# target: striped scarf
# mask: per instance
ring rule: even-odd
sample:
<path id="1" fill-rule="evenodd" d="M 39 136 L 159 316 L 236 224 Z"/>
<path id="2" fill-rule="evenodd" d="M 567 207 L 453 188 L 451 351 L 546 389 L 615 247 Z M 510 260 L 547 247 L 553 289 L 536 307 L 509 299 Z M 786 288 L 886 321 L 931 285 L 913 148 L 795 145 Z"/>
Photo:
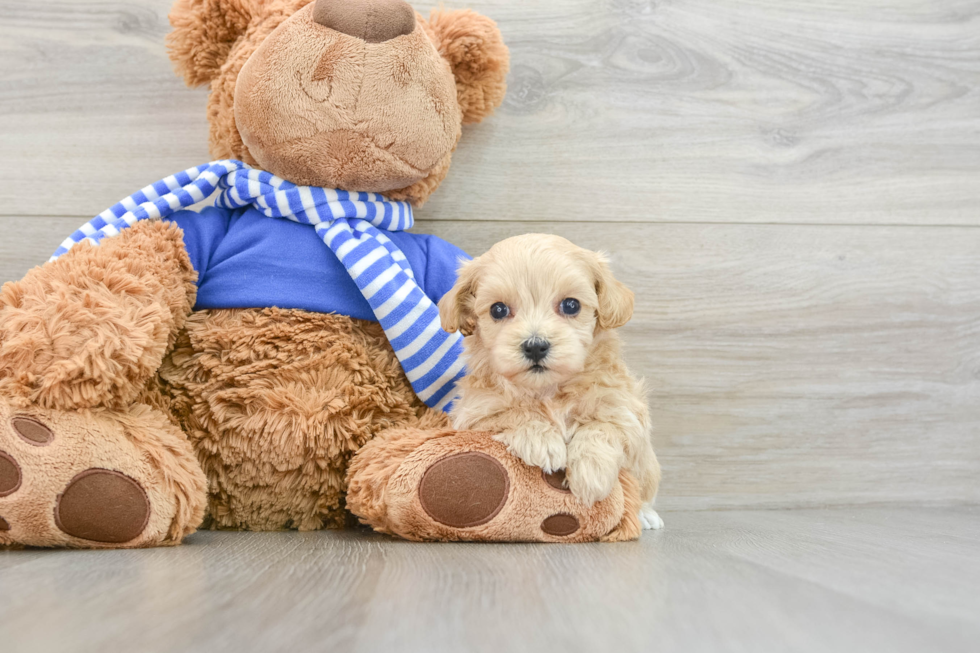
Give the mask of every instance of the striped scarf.
<path id="1" fill-rule="evenodd" d="M 346 268 L 378 319 L 417 396 L 430 407 L 446 411 L 454 395 L 455 384 L 464 374 L 460 333 L 450 334 L 441 329 L 438 310 L 415 281 L 414 274 L 404 254 L 382 231 L 402 231 L 414 225 L 411 206 L 405 202 L 393 202 L 376 193 L 352 192 L 296 185 L 236 160 L 219 160 L 175 174 L 142 189 L 89 221 L 63 242 L 50 260 L 55 260 L 83 240 L 95 244 L 142 220 L 160 218 L 209 198 L 216 189 L 221 191 L 214 205 L 231 210 L 251 205 L 266 216 L 311 225 Z"/>

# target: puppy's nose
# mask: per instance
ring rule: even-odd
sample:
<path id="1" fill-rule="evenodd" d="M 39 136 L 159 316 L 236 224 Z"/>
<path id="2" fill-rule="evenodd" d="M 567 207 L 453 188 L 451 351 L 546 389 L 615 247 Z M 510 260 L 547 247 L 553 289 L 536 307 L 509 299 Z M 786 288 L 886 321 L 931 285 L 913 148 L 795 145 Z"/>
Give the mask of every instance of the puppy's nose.
<path id="1" fill-rule="evenodd" d="M 411 6 L 402 0 L 316 0 L 313 11 L 313 20 L 319 24 L 329 28 L 371 43 L 380 43 L 398 36 L 413 33 L 415 26 L 415 13 Z"/>
<path id="2" fill-rule="evenodd" d="M 546 357 L 550 348 L 550 344 L 547 340 L 540 338 L 532 338 L 522 342 L 522 349 L 525 357 L 535 363 L 538 363 Z"/>

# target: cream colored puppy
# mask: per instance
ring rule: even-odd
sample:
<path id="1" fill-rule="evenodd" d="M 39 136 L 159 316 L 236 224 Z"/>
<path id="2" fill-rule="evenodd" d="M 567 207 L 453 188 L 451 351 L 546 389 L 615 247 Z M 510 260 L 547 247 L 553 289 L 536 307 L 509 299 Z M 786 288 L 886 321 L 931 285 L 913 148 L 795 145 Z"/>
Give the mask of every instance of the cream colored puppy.
<path id="1" fill-rule="evenodd" d="M 646 528 L 659 528 L 663 524 L 652 507 L 660 479 L 660 467 L 652 448 L 650 420 L 642 383 L 632 376 L 622 360 L 620 340 L 615 330 L 629 321 L 633 311 L 633 293 L 613 277 L 605 258 L 557 236 L 532 234 L 506 239 L 461 268 L 457 283 L 438 305 L 444 330 L 463 333 L 467 373 L 458 386 L 459 393 L 450 415 L 456 428 L 493 431 L 515 456 L 548 472 L 564 469 L 570 491 L 588 505 L 609 495 L 622 468 L 628 468 L 639 481 L 644 502 L 641 518 Z"/>

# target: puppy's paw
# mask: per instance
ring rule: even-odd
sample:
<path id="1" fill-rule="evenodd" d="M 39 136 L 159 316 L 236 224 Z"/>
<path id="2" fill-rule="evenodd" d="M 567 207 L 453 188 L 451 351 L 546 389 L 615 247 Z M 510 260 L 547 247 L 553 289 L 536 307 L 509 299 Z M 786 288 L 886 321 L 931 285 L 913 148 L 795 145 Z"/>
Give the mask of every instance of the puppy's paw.
<path id="1" fill-rule="evenodd" d="M 644 530 L 658 530 L 664 527 L 664 523 L 652 505 L 645 505 L 641 507 L 639 515 L 641 524 Z"/>
<path id="2" fill-rule="evenodd" d="M 563 438 L 556 430 L 545 428 L 536 429 L 530 428 L 526 428 L 501 434 L 496 439 L 506 444 L 510 453 L 529 465 L 539 467 L 546 473 L 551 473 L 564 468 L 566 464 L 567 448 Z"/>
<path id="3" fill-rule="evenodd" d="M 619 456 L 613 451 L 606 451 L 604 446 L 590 445 L 576 445 L 574 438 L 569 446 L 566 476 L 569 488 L 573 495 L 586 505 L 590 505 L 607 497 L 611 492 L 619 476 L 620 463 Z"/>

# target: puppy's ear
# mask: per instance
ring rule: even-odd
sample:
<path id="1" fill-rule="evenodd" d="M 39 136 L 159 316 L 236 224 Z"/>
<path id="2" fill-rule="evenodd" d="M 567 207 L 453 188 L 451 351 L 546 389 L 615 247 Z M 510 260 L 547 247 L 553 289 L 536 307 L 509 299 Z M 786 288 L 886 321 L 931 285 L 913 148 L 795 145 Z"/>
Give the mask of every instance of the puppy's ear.
<path id="1" fill-rule="evenodd" d="M 443 296 L 438 305 L 442 329 L 450 333 L 459 332 L 466 337 L 473 334 L 476 323 L 476 318 L 472 309 L 472 304 L 475 294 L 475 285 L 478 268 L 478 259 L 474 259 L 463 264 L 459 271 L 456 283 L 447 294 Z"/>
<path id="2" fill-rule="evenodd" d="M 604 255 L 590 252 L 591 258 L 591 266 L 595 280 L 596 291 L 598 296 L 598 327 L 606 329 L 614 329 L 624 325 L 632 318 L 634 307 L 634 293 L 614 277 L 609 265 L 608 260 Z"/>

